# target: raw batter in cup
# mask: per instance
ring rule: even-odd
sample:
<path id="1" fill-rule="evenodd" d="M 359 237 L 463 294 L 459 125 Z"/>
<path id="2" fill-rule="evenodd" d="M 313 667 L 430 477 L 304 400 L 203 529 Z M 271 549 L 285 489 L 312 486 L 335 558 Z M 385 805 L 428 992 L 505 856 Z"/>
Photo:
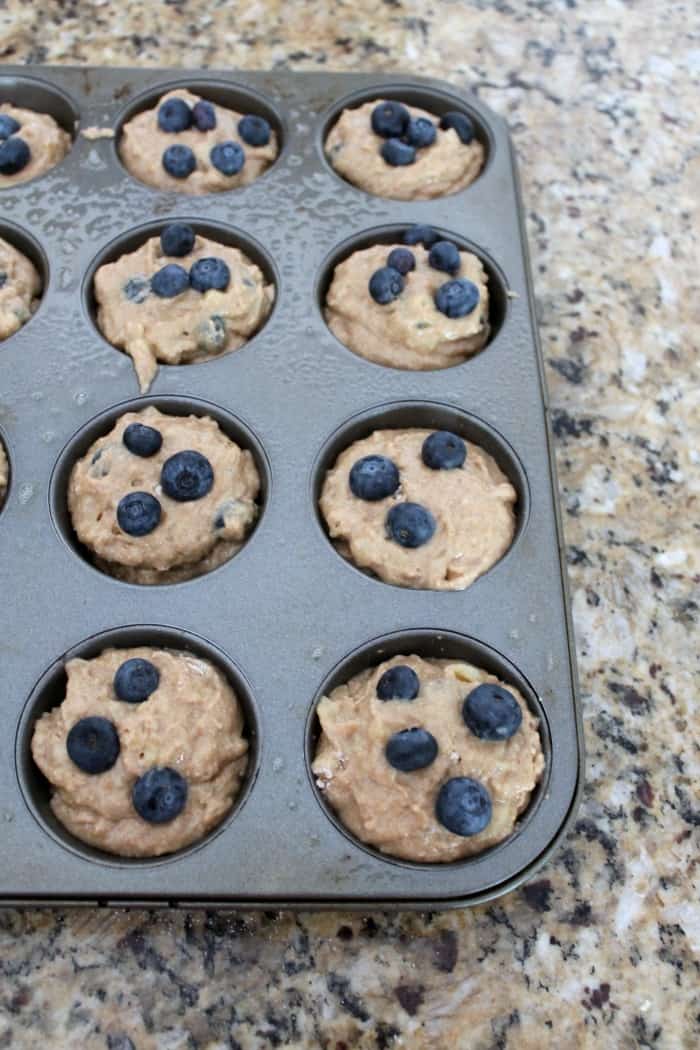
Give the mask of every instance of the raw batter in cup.
<path id="1" fill-rule="evenodd" d="M 243 715 L 238 701 L 226 678 L 210 662 L 186 652 L 147 647 L 109 649 L 93 659 L 72 659 L 66 664 L 67 686 L 64 702 L 37 720 L 32 741 L 32 757 L 52 786 L 51 808 L 60 822 L 78 839 L 106 852 L 128 857 L 150 857 L 170 853 L 199 840 L 227 815 L 238 793 L 247 763 L 247 742 L 243 736 Z"/>
<path id="2" fill-rule="evenodd" d="M 71 137 L 51 116 L 3 102 L 0 106 L 0 189 L 9 188 L 45 173 L 61 161 L 71 148 Z"/>
<path id="3" fill-rule="evenodd" d="M 346 180 L 373 195 L 402 200 L 430 199 L 458 192 L 468 186 L 478 177 L 485 160 L 484 148 L 476 137 L 473 122 L 464 111 L 453 111 L 438 117 L 422 109 L 394 101 L 381 100 L 344 110 L 326 138 L 325 151 L 330 164 Z"/>
<path id="4" fill-rule="evenodd" d="M 271 310 L 275 293 L 274 285 L 267 284 L 261 269 L 237 248 L 218 243 L 198 234 L 186 223 L 173 223 L 165 228 L 159 237 L 150 237 L 140 248 L 100 267 L 95 274 L 94 283 L 98 326 L 108 341 L 132 357 L 142 393 L 148 389 L 156 375 L 158 363 L 185 364 L 203 360 L 238 349 L 263 325 Z"/>
<path id="5" fill-rule="evenodd" d="M 0 340 L 6 339 L 22 327 L 32 316 L 38 307 L 42 289 L 42 282 L 34 264 L 11 244 L 0 238 Z"/>
<path id="6" fill-rule="evenodd" d="M 467 662 L 412 656 L 394 658 L 358 674 L 323 698 L 316 709 L 322 730 L 312 766 L 317 785 L 348 830 L 364 843 L 395 857 L 418 862 L 448 862 L 474 855 L 510 836 L 519 816 L 525 809 L 545 767 L 537 722 L 517 689 Z"/>

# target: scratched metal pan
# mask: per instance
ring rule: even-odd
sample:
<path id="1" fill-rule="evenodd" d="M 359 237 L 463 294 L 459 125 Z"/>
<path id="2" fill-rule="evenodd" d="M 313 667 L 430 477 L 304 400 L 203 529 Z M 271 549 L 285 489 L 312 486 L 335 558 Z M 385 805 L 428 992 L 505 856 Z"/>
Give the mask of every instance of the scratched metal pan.
<path id="1" fill-rule="evenodd" d="M 532 875 L 562 837 L 575 812 L 582 781 L 582 737 L 560 524 L 541 363 L 515 162 L 505 124 L 475 98 L 441 82 L 407 76 L 4 67 L 0 76 L 0 98 L 50 113 L 74 135 L 73 149 L 50 173 L 0 194 L 0 233 L 35 261 L 44 279 L 44 294 L 36 316 L 0 346 L 0 429 L 11 463 L 11 485 L 0 519 L 1 638 L 0 713 L 5 729 L 0 754 L 0 896 L 4 903 L 104 903 L 191 906 L 436 908 L 474 904 L 501 895 Z M 325 690 L 392 653 L 467 658 L 517 685 L 539 718 L 547 769 L 513 836 L 474 859 L 442 865 L 411 864 L 384 857 L 347 834 L 321 800 L 309 771 L 318 728 L 313 709 Z M 30 739 L 35 718 L 62 700 L 65 658 L 143 642 L 187 648 L 211 658 L 229 676 L 244 705 L 252 754 L 246 782 L 230 816 L 201 843 L 159 860 L 124 860 L 81 845 L 51 815 L 48 786 L 30 760 Z M 240 555 L 205 577 L 177 585 L 140 587 L 110 579 L 90 564 L 71 531 L 65 504 L 67 478 L 74 459 L 127 408 L 151 401 L 174 412 L 207 411 L 254 455 L 263 480 L 260 521 Z M 448 427 L 484 445 L 518 489 L 518 532 L 508 555 L 464 592 L 416 591 L 385 585 L 342 561 L 325 534 L 315 505 L 324 471 L 342 447 L 379 426 Z M 149 396 L 140 400 L 131 361 L 107 343 L 95 326 L 91 278 L 97 264 L 127 250 L 177 216 L 244 248 L 277 285 L 277 302 L 268 322 L 243 350 L 185 368 L 161 366 Z M 334 264 L 358 246 L 392 240 L 413 221 L 431 223 L 481 256 L 490 276 L 493 336 L 484 351 L 445 371 L 413 372 L 382 368 L 351 353 L 328 331 L 320 309 Z M 372 197 L 337 177 L 323 157 L 323 137 L 343 107 L 379 97 L 397 98 L 439 113 L 460 108 L 471 114 L 488 157 L 484 171 L 471 188 L 440 200 L 409 203 Z M 120 126 L 176 83 L 239 110 L 266 115 L 281 138 L 281 156 L 269 171 L 246 189 L 198 197 L 151 190 L 126 173 L 116 152 Z M 79 131 L 90 126 L 115 129 L 116 138 L 87 139 Z"/>

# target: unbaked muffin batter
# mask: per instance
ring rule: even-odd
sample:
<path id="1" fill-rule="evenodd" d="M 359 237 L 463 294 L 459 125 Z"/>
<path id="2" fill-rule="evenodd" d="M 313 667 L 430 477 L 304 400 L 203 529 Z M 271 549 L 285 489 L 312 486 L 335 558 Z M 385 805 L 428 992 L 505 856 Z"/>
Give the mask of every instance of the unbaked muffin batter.
<path id="1" fill-rule="evenodd" d="M 454 249 L 458 268 L 449 273 L 430 265 L 430 249 L 419 243 L 408 246 L 403 244 L 377 245 L 357 251 L 336 266 L 326 298 L 325 318 L 333 334 L 354 353 L 378 364 L 401 369 L 420 370 L 443 369 L 460 363 L 485 345 L 489 334 L 489 298 L 486 273 L 480 259 L 471 253 Z M 371 294 L 370 283 L 374 275 L 389 270 L 388 261 L 394 251 L 408 252 L 413 256 L 414 268 L 402 276 L 396 287 L 389 286 L 390 300 L 379 303 Z M 471 291 L 474 305 L 460 316 L 449 316 L 436 306 L 436 297 L 440 289 L 459 281 L 468 282 L 462 286 Z"/>
<path id="2" fill-rule="evenodd" d="M 139 647 L 107 650 L 93 660 L 73 659 L 66 663 L 67 685 L 64 702 L 37 720 L 32 741 L 32 756 L 53 789 L 51 807 L 59 821 L 77 838 L 107 852 L 130 857 L 147 857 L 170 853 L 199 840 L 222 820 L 233 804 L 247 765 L 247 743 L 243 736 L 243 716 L 237 698 L 223 674 L 204 659 L 183 651 Z"/>
<path id="3" fill-rule="evenodd" d="M 41 175 L 59 163 L 71 148 L 71 137 L 50 115 L 15 106 L 10 103 L 1 103 L 0 108 L 0 189 L 10 187 Z"/>
<path id="4" fill-rule="evenodd" d="M 184 254 L 166 254 L 162 243 L 168 245 L 167 234 L 173 227 L 182 229 L 184 224 L 173 224 L 159 237 L 149 238 L 141 247 L 98 269 L 94 279 L 98 326 L 108 341 L 132 357 L 142 393 L 149 388 L 157 371 L 157 363 L 183 364 L 206 359 L 240 348 L 263 324 L 271 310 L 275 292 L 273 285 L 267 284 L 261 270 L 237 248 L 215 242 L 193 232 L 190 242 L 181 241 L 184 247 L 193 246 Z M 192 279 L 203 264 L 209 267 L 208 278 L 203 286 Z M 161 286 L 158 278 L 166 272 Z"/>
<path id="5" fill-rule="evenodd" d="M 224 434 L 215 420 L 208 417 L 166 415 L 153 406 L 122 415 L 109 433 L 95 441 L 72 469 L 68 489 L 68 505 L 73 527 L 79 540 L 93 553 L 98 568 L 120 579 L 141 584 L 180 582 L 207 573 L 231 558 L 242 546 L 257 517 L 260 480 L 252 455 Z"/>
<path id="6" fill-rule="evenodd" d="M 449 432 L 415 428 L 379 430 L 345 448 L 325 477 L 319 503 L 330 537 L 342 555 L 385 582 L 408 587 L 453 590 L 463 589 L 491 567 L 508 549 L 514 537 L 516 491 L 495 461 L 484 449 Z"/>
<path id="7" fill-rule="evenodd" d="M 515 687 L 466 662 L 398 656 L 353 677 L 321 700 L 317 709 L 322 730 L 312 767 L 316 783 L 347 829 L 363 842 L 393 856 L 419 862 L 448 862 L 476 854 L 508 837 L 542 775 L 544 762 L 537 721 Z"/>
<path id="8" fill-rule="evenodd" d="M 12 245 L 0 237 L 0 340 L 7 339 L 29 320 L 38 307 L 43 284 L 38 272 L 32 262 Z"/>
<path id="9" fill-rule="evenodd" d="M 190 194 L 214 193 L 248 185 L 266 171 L 278 156 L 278 144 L 275 132 L 263 118 L 242 114 L 206 100 L 184 89 L 177 89 L 162 96 L 156 106 L 137 114 L 124 124 L 118 148 L 120 156 L 127 169 L 142 182 L 155 188 Z"/>
<path id="10" fill-rule="evenodd" d="M 454 193 L 468 186 L 479 175 L 484 163 L 484 148 L 475 136 L 471 121 L 463 114 L 456 114 L 455 126 L 442 127 L 441 119 L 417 107 L 382 101 L 368 102 L 354 109 L 345 109 L 327 136 L 325 150 L 329 161 L 338 174 L 360 188 L 373 195 L 402 200 L 430 199 Z M 387 121 L 377 120 L 375 111 L 390 106 Z M 424 139 L 432 139 L 429 144 L 420 145 L 422 131 Z M 398 122 L 392 120 L 392 110 L 398 117 Z"/>

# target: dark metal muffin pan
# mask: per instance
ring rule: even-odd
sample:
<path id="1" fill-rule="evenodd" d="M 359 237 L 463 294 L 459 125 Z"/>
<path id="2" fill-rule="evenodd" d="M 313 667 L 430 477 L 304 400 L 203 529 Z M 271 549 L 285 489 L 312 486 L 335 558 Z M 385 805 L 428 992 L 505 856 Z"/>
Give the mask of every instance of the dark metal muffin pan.
<path id="1" fill-rule="evenodd" d="M 0 568 L 2 575 L 0 709 L 6 728 L 0 758 L 0 823 L 3 829 L 0 893 L 3 903 L 103 903 L 194 906 L 435 908 L 472 904 L 497 896 L 529 877 L 560 839 L 573 815 L 582 786 L 582 739 L 553 461 L 515 163 L 504 123 L 475 99 L 444 83 L 400 76 L 4 67 L 0 76 L 0 98 L 48 111 L 77 134 L 70 154 L 48 174 L 0 193 L 0 234 L 33 256 L 46 281 L 37 315 L 0 347 L 0 426 L 11 464 L 11 485 L 0 519 Z M 546 775 L 511 839 L 470 860 L 443 865 L 410 864 L 382 856 L 353 839 L 327 809 L 310 776 L 320 695 L 363 667 L 401 652 L 465 658 L 517 685 L 540 718 Z M 82 845 L 51 816 L 48 786 L 32 762 L 29 747 L 34 720 L 62 698 L 64 657 L 143 643 L 189 648 L 209 657 L 228 674 L 245 708 L 252 758 L 242 795 L 223 824 L 199 844 L 158 860 L 123 860 Z M 65 506 L 66 477 L 74 459 L 126 409 L 152 402 L 172 412 L 208 411 L 255 455 L 263 482 L 260 521 L 240 554 L 209 575 L 181 584 L 146 587 L 121 583 L 96 570 L 72 534 Z M 315 503 L 324 471 L 344 445 L 379 426 L 450 426 L 493 453 L 518 490 L 518 529 L 510 551 L 464 593 L 409 590 L 383 584 L 343 561 L 327 538 Z M 140 398 L 131 360 L 105 342 L 95 325 L 91 281 L 96 264 L 134 246 L 176 216 L 247 250 L 277 285 L 276 306 L 262 330 L 241 350 L 197 365 L 161 366 L 148 398 Z M 429 222 L 478 252 L 489 270 L 494 325 L 488 347 L 460 366 L 422 373 L 380 367 L 353 354 L 335 339 L 323 321 L 322 302 L 334 262 L 357 247 L 390 240 L 412 222 Z M 245 189 L 199 197 L 155 191 L 126 173 L 113 139 L 88 140 L 78 128 L 114 127 L 175 84 L 272 120 L 281 139 L 280 157 L 265 175 Z M 402 99 L 439 113 L 459 107 L 471 113 L 488 154 L 484 172 L 468 190 L 435 201 L 402 202 L 370 196 L 336 176 L 323 156 L 323 137 L 343 107 L 381 96 Z"/>

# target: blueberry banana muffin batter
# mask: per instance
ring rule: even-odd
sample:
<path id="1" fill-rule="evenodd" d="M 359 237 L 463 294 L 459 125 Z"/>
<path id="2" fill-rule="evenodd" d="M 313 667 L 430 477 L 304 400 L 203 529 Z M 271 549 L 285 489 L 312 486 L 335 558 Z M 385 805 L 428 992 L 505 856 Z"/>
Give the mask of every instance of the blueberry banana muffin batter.
<path id="1" fill-rule="evenodd" d="M 127 169 L 142 182 L 156 188 L 191 194 L 214 193 L 249 185 L 273 164 L 278 154 L 277 136 L 267 120 L 257 115 L 239 113 L 204 99 L 186 90 L 178 89 L 165 94 L 154 107 L 137 114 L 124 124 L 119 145 L 119 154 Z"/>
<path id="2" fill-rule="evenodd" d="M 94 659 L 73 659 L 66 663 L 67 685 L 64 702 L 37 720 L 32 739 L 32 757 L 53 788 L 51 807 L 59 821 L 78 839 L 108 852 L 129 857 L 148 857 L 170 853 L 199 840 L 229 813 L 247 766 L 247 743 L 243 736 L 243 717 L 237 698 L 224 676 L 210 662 L 183 651 L 139 647 L 107 650 Z"/>
<path id="3" fill-rule="evenodd" d="M 322 730 L 312 768 L 316 783 L 345 826 L 360 840 L 392 856 L 418 862 L 449 862 L 475 854 L 509 837 L 543 773 L 544 761 L 536 720 L 517 689 L 469 663 L 413 656 L 394 658 L 355 676 L 322 699 L 316 709 Z"/>
<path id="4" fill-rule="evenodd" d="M 0 340 L 7 339 L 29 320 L 38 307 L 42 288 L 41 278 L 33 263 L 8 242 L 0 238 Z"/>
<path id="5" fill-rule="evenodd" d="M 186 223 L 173 223 L 165 228 L 160 236 L 148 239 L 141 247 L 98 269 L 94 278 L 98 326 L 108 341 L 132 357 L 142 393 L 149 388 L 157 371 L 157 363 L 183 364 L 206 359 L 240 348 L 264 323 L 271 310 L 275 292 L 273 285 L 267 284 L 261 270 L 237 248 L 217 243 L 199 235 Z"/>
<path id="6" fill-rule="evenodd" d="M 242 546 L 258 515 L 259 475 L 251 453 L 238 447 L 210 417 L 165 415 L 152 406 L 121 416 L 110 433 L 94 442 L 72 469 L 68 489 L 68 508 L 77 538 L 93 553 L 97 566 L 108 574 L 132 583 L 149 584 L 180 582 L 207 573 L 231 558 Z"/>
<path id="7" fill-rule="evenodd" d="M 51 116 L 15 106 L 10 103 L 1 103 L 0 108 L 0 189 L 10 187 L 41 175 L 57 164 L 70 151 L 71 137 Z"/>
<path id="8" fill-rule="evenodd" d="M 367 438 L 354 442 L 340 454 L 324 480 L 319 503 L 330 536 L 340 554 L 385 582 L 413 588 L 462 590 L 490 568 L 508 549 L 514 537 L 516 492 L 493 458 L 478 446 L 450 432 L 413 428 L 375 431 Z"/>
<path id="9" fill-rule="evenodd" d="M 479 258 L 446 240 L 429 227 L 415 226 L 405 231 L 404 244 L 378 245 L 357 251 L 336 266 L 325 301 L 325 318 L 333 334 L 354 353 L 380 365 L 409 370 L 443 369 L 460 363 L 486 345 L 489 333 L 489 298 L 486 273 Z"/>
<path id="10" fill-rule="evenodd" d="M 473 122 L 464 112 L 451 111 L 439 118 L 424 110 L 398 102 L 384 100 L 379 102 L 368 102 L 355 109 L 345 109 L 327 136 L 325 151 L 331 166 L 346 180 L 373 195 L 402 200 L 430 199 L 454 193 L 466 187 L 476 179 L 484 165 L 484 148 L 476 137 Z"/>

